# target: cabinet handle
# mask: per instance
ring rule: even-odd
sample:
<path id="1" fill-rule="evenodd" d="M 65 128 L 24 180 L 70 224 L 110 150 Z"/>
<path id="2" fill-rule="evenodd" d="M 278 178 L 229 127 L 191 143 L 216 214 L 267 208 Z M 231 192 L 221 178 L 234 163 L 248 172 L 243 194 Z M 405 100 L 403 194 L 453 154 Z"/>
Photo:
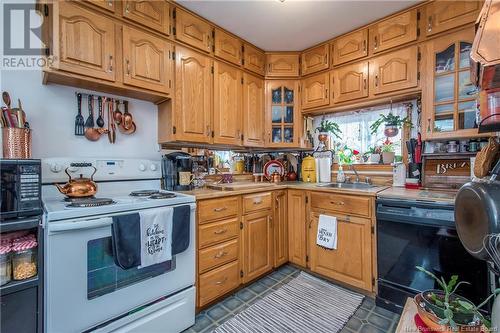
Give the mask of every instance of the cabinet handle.
<path id="1" fill-rule="evenodd" d="M 273 220 L 272 216 L 269 216 L 269 220 L 270 228 L 273 228 Z"/>
<path id="2" fill-rule="evenodd" d="M 224 284 L 227 280 L 229 278 L 225 277 L 223 280 L 215 282 L 215 285 L 220 285 Z"/>
<path id="3" fill-rule="evenodd" d="M 378 87 L 378 75 L 379 74 L 375 75 L 375 87 Z"/>
<path id="4" fill-rule="evenodd" d="M 214 208 L 213 211 L 216 212 L 221 212 L 227 209 L 227 207 L 220 207 L 218 208 Z"/>
<path id="5" fill-rule="evenodd" d="M 330 201 L 330 203 L 334 205 L 341 206 L 345 205 L 346 204 L 342 201 Z"/>
<path id="6" fill-rule="evenodd" d="M 377 36 L 375 36 L 374 39 L 374 49 L 376 50 L 378 47 L 378 43 Z"/>
<path id="7" fill-rule="evenodd" d="M 219 251 L 218 253 L 214 255 L 215 260 L 216 259 L 219 259 L 227 255 L 229 253 L 225 251 Z"/>
<path id="8" fill-rule="evenodd" d="M 366 40 L 367 39 L 363 40 L 363 51 L 366 51 Z"/>
<path id="9" fill-rule="evenodd" d="M 214 230 L 214 234 L 218 235 L 223 234 L 227 232 L 227 229 L 220 229 L 215 231 Z"/>
<path id="10" fill-rule="evenodd" d="M 278 209 L 279 207 L 279 200 L 277 197 L 275 200 L 275 208 Z"/>
<path id="11" fill-rule="evenodd" d="M 363 79 L 363 89 L 366 90 L 366 79 L 367 78 Z"/>
<path id="12" fill-rule="evenodd" d="M 109 72 L 113 72 L 113 56 L 111 55 L 109 55 L 109 65 L 108 70 Z"/>
<path id="13" fill-rule="evenodd" d="M 210 125 L 208 125 L 206 126 L 207 130 L 207 135 L 209 138 L 210 134 Z"/>
<path id="14" fill-rule="evenodd" d="M 262 204 L 263 201 L 261 200 L 257 201 L 254 201 L 253 204 L 256 205 Z"/>
<path id="15" fill-rule="evenodd" d="M 113 7 L 113 1 L 109 0 L 108 2 L 108 6 L 111 7 Z"/>
<path id="16" fill-rule="evenodd" d="M 130 62 L 127 58 L 126 60 L 127 74 L 128 75 L 130 75 Z"/>
<path id="17" fill-rule="evenodd" d="M 328 57 L 326 54 L 324 57 L 324 64 L 327 65 L 328 63 Z"/>
<path id="18" fill-rule="evenodd" d="M 432 31 L 432 16 L 429 16 L 428 21 L 427 31 L 430 32 Z"/>
<path id="19" fill-rule="evenodd" d="M 431 131 L 431 118 L 428 118 L 428 122 L 427 133 L 430 133 Z"/>
<path id="20" fill-rule="evenodd" d="M 210 38 L 211 37 L 207 36 L 207 48 L 210 49 Z"/>
<path id="21" fill-rule="evenodd" d="M 129 4 L 127 3 L 125 10 L 126 13 L 129 13 L 130 12 L 129 8 Z"/>
<path id="22" fill-rule="evenodd" d="M 268 72 L 272 71 L 271 70 L 271 64 L 268 64 Z"/>
<path id="23" fill-rule="evenodd" d="M 325 96 L 327 99 L 328 95 L 328 88 L 326 88 L 325 91 Z"/>

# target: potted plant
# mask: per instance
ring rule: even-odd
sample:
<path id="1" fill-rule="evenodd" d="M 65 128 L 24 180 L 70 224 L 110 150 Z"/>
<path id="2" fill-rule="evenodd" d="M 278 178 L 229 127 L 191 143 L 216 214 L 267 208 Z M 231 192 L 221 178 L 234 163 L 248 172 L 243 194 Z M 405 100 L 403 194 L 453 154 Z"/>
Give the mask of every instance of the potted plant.
<path id="1" fill-rule="evenodd" d="M 380 118 L 375 121 L 370 127 L 371 131 L 371 134 L 376 134 L 379 127 L 383 124 L 385 125 L 384 134 L 387 137 L 393 137 L 397 135 L 399 131 L 403 126 L 412 127 L 411 119 L 409 117 L 401 118 L 401 116 L 397 116 L 391 113 L 387 114 L 389 115 L 380 114 Z"/>
<path id="2" fill-rule="evenodd" d="M 383 144 L 381 148 L 382 156 L 382 160 L 384 164 L 390 164 L 394 162 L 395 154 L 394 148 L 394 144 L 389 140 L 387 139 Z"/>
<path id="3" fill-rule="evenodd" d="M 322 119 L 319 126 L 316 129 L 317 132 L 319 132 L 318 139 L 321 142 L 325 143 L 328 138 L 329 134 L 331 134 L 340 139 L 340 134 L 342 134 L 338 124 L 332 121 L 324 119 Z"/>
<path id="4" fill-rule="evenodd" d="M 349 165 L 353 164 L 359 154 L 359 151 L 350 148 L 346 145 L 345 145 L 341 148 L 337 149 L 337 154 L 338 162 L 339 166 L 337 176 L 337 181 L 338 183 L 342 183 L 346 181 L 346 178 L 343 169 L 343 165 Z"/>
<path id="5" fill-rule="evenodd" d="M 368 150 L 364 153 L 364 155 L 368 156 L 368 162 L 376 164 L 380 163 L 381 158 L 380 151 L 381 153 L 381 148 L 377 146 L 370 146 Z"/>
<path id="6" fill-rule="evenodd" d="M 498 289 L 484 301 L 480 305 L 476 306 L 470 301 L 454 293 L 460 285 L 470 283 L 463 281 L 458 281 L 458 275 L 451 276 L 450 281 L 446 282 L 443 277 L 439 278 L 434 274 L 419 266 L 415 266 L 418 270 L 426 274 L 436 281 L 442 290 L 431 290 L 425 291 L 415 296 L 415 299 L 421 319 L 432 329 L 446 332 L 450 331 L 459 332 L 480 332 L 482 323 L 489 328 L 490 323 L 479 310 L 483 306 L 494 296 L 498 293 L 500 293 L 500 289 Z"/>

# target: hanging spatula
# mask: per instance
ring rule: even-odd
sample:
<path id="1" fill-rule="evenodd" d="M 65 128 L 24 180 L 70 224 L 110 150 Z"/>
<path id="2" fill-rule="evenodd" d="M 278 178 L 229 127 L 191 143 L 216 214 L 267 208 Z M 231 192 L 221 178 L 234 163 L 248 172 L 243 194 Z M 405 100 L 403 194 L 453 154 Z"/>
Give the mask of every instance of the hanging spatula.
<path id="1" fill-rule="evenodd" d="M 82 101 L 82 94 L 78 92 L 77 97 L 77 105 L 78 113 L 75 119 L 75 135 L 78 136 L 83 136 L 84 134 L 84 119 L 82 115 L 81 107 Z"/>

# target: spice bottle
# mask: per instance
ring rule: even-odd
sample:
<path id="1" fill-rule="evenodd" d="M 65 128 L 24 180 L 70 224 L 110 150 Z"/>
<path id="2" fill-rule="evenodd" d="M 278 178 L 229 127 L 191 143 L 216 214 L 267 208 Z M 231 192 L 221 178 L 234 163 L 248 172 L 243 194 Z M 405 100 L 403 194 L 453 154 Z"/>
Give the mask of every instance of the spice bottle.
<path id="1" fill-rule="evenodd" d="M 13 280 L 22 280 L 30 278 L 37 274 L 37 247 L 38 243 L 33 235 L 28 236 L 24 237 L 14 240 L 12 248 L 12 260 Z"/>

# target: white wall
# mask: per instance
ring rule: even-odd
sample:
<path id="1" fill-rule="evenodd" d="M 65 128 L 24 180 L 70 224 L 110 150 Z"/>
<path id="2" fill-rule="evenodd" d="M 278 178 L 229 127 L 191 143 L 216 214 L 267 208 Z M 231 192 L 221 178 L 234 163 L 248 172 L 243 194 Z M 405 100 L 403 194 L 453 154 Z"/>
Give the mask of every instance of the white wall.
<path id="1" fill-rule="evenodd" d="M 129 110 L 132 114 L 137 127 L 136 134 L 126 136 L 118 132 L 115 145 L 110 144 L 106 135 L 96 142 L 90 142 L 84 137 L 74 136 L 74 124 L 77 111 L 77 104 L 75 91 L 88 92 L 77 88 L 51 84 L 42 86 L 42 76 L 40 70 L 22 70 L 12 71 L 1 71 L 1 89 L 9 92 L 13 101 L 13 107 L 17 107 L 17 99 L 20 98 L 28 120 L 33 131 L 32 142 L 32 158 L 59 157 L 92 157 L 125 158 L 130 157 L 150 159 L 160 159 L 157 142 L 157 107 L 152 103 L 133 99 L 123 98 L 129 100 Z M 88 115 L 85 98 L 82 102 L 82 111 L 85 120 Z M 97 114 L 97 102 L 93 111 Z M 102 95 L 121 98 L 107 94 Z"/>

